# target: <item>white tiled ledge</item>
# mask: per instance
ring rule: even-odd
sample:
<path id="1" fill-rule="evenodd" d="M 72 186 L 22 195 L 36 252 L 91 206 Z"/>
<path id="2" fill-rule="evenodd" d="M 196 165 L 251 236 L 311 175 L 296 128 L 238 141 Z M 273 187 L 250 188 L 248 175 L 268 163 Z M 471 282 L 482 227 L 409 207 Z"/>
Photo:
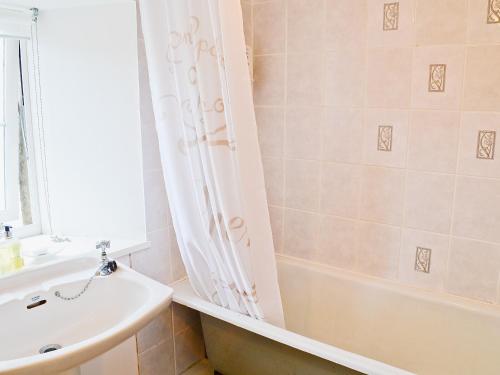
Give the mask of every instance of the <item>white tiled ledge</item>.
<path id="1" fill-rule="evenodd" d="M 23 256 L 25 265 L 22 269 L 5 275 L 0 275 L 0 281 L 15 276 L 55 264 L 81 257 L 95 256 L 97 263 L 100 256 L 99 250 L 96 250 L 96 242 L 103 238 L 79 237 L 69 237 L 70 242 L 62 242 L 64 248 L 55 254 L 36 258 L 25 256 L 30 250 L 42 248 L 47 246 L 47 244 L 51 243 L 50 236 L 44 235 L 40 235 L 27 238 L 21 239 L 21 252 Z M 110 239 L 111 245 L 108 254 L 110 258 L 117 259 L 123 256 L 150 248 L 151 242 L 147 241 L 124 239 Z"/>

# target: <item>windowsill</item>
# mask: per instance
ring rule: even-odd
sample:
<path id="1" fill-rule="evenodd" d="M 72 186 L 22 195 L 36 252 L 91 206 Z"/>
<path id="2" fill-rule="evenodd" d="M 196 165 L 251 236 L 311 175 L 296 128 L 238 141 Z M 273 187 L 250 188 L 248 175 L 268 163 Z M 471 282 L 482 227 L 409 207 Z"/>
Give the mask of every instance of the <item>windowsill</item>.
<path id="1" fill-rule="evenodd" d="M 96 257 L 96 259 L 100 257 L 99 251 L 95 249 L 95 244 L 99 239 L 78 237 L 71 237 L 69 242 L 64 242 L 54 245 L 49 236 L 45 235 L 38 235 L 36 236 L 20 239 L 21 245 L 21 251 L 24 261 L 24 267 L 18 270 L 8 274 L 0 275 L 0 280 L 42 268 L 47 266 L 81 257 Z M 112 239 L 110 248 L 107 253 L 110 258 L 117 259 L 123 256 L 150 248 L 150 242 L 137 240 Z M 42 248 L 48 245 L 60 248 L 50 251 L 52 254 L 37 257 L 27 256 L 32 250 Z"/>

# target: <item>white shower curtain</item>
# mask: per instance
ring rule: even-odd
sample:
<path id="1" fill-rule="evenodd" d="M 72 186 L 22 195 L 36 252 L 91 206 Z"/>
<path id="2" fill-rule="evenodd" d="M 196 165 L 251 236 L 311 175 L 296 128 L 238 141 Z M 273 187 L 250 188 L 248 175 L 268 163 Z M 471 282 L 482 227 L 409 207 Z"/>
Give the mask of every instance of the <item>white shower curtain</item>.
<path id="1" fill-rule="evenodd" d="M 146 50 L 154 111 L 167 192 L 181 254 L 192 286 L 200 296 L 219 305 L 280 326 L 284 324 L 262 169 L 255 122 L 239 0 L 141 0 L 140 5 L 141 18 Z"/>

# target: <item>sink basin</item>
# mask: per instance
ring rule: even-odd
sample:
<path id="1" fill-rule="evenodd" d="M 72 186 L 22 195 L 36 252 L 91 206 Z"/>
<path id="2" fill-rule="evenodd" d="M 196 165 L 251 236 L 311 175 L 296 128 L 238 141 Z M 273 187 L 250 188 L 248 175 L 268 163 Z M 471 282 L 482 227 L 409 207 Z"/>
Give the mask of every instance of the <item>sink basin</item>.
<path id="1" fill-rule="evenodd" d="M 18 375 L 32 375 L 52 374 L 73 368 L 113 348 L 137 332 L 170 304 L 173 291 L 168 287 L 144 276 L 121 264 L 116 272 L 106 277 L 95 277 L 86 292 L 76 299 L 68 301 L 56 297 L 54 292 L 58 291 L 64 296 L 73 296 L 82 290 L 90 276 L 94 274 L 98 266 L 98 260 L 94 258 L 80 258 L 4 279 L 0 283 L 0 374 Z M 49 350 L 60 347 L 60 349 L 41 354 L 39 352 L 44 346 Z"/>

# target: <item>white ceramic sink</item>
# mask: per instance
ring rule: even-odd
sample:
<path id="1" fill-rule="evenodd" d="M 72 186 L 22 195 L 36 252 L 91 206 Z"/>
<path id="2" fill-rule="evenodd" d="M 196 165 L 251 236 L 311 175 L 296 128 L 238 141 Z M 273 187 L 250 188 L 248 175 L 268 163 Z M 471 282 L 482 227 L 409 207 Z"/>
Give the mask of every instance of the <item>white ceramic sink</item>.
<path id="1" fill-rule="evenodd" d="M 73 368 L 109 350 L 131 336 L 144 326 L 170 304 L 173 289 L 154 281 L 120 264 L 116 272 L 106 277 L 96 277 L 82 296 L 72 301 L 66 301 L 56 297 L 55 292 L 60 291 L 62 295 L 74 295 L 80 291 L 97 268 L 99 261 L 95 258 L 81 258 L 4 279 L 0 283 L 0 374 L 19 375 L 37 375 L 52 374 Z M 52 344 L 60 345 L 62 349 L 39 355 L 40 348 Z"/>

